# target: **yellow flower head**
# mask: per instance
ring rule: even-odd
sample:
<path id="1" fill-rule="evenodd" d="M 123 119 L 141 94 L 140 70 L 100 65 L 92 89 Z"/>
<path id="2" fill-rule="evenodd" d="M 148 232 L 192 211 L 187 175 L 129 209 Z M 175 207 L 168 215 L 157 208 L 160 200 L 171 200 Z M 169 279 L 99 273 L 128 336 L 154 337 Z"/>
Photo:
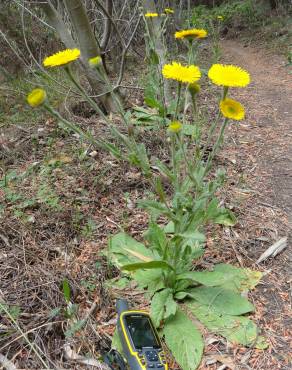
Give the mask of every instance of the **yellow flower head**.
<path id="1" fill-rule="evenodd" d="M 46 67 L 52 67 L 65 65 L 79 58 L 80 56 L 80 50 L 78 49 L 68 49 L 61 51 L 54 54 L 44 59 L 43 64 Z"/>
<path id="2" fill-rule="evenodd" d="M 36 88 L 31 91 L 27 97 L 27 101 L 30 106 L 33 107 L 37 107 L 43 104 L 46 99 L 46 91 L 40 88 Z"/>
<path id="3" fill-rule="evenodd" d="M 181 131 L 182 127 L 182 124 L 178 121 L 173 121 L 173 123 L 172 121 L 168 127 L 168 129 L 170 132 L 177 133 L 180 131 Z"/>
<path id="4" fill-rule="evenodd" d="M 174 12 L 174 10 L 170 8 L 165 8 L 164 10 L 166 14 L 173 14 Z"/>
<path id="5" fill-rule="evenodd" d="M 145 17 L 150 18 L 154 17 L 158 17 L 158 13 L 154 13 L 148 12 L 144 14 Z"/>
<path id="6" fill-rule="evenodd" d="M 177 31 L 175 34 L 175 38 L 180 39 L 181 39 L 188 38 L 186 39 L 205 38 L 207 35 L 207 31 L 203 29 L 191 29 L 187 30 Z"/>
<path id="7" fill-rule="evenodd" d="M 96 57 L 91 58 L 88 60 L 89 64 L 91 67 L 95 67 L 99 65 L 102 62 L 102 58 L 100 56 L 96 56 Z"/>
<path id="8" fill-rule="evenodd" d="M 243 87 L 247 86 L 250 82 L 250 76 L 248 72 L 237 66 L 231 65 L 213 64 L 208 73 L 208 76 L 213 83 L 220 86 L 235 87 Z"/>
<path id="9" fill-rule="evenodd" d="M 173 64 L 166 64 L 163 66 L 162 73 L 165 79 L 171 79 L 184 83 L 193 83 L 199 80 L 201 76 L 201 73 L 199 67 L 192 65 L 188 66 L 184 66 L 180 63 L 174 62 L 171 63 Z"/>
<path id="10" fill-rule="evenodd" d="M 221 100 L 220 105 L 220 110 L 224 117 L 235 120 L 241 120 L 244 118 L 245 114 L 245 110 L 242 104 L 239 103 L 239 102 L 229 98 L 225 98 L 224 100 Z"/>
<path id="11" fill-rule="evenodd" d="M 223 16 L 219 15 L 218 14 L 217 19 L 222 21 L 224 18 Z"/>

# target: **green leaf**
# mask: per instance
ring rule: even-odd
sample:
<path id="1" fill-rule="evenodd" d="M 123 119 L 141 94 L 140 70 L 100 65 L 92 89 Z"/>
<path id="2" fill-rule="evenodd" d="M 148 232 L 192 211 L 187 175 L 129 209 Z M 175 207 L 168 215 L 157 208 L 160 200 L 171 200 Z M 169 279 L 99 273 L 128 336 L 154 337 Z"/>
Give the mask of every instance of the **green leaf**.
<path id="1" fill-rule="evenodd" d="M 185 299 L 188 295 L 188 293 L 186 292 L 180 291 L 182 292 L 177 292 L 175 295 L 175 299 L 180 300 L 181 300 Z"/>
<path id="2" fill-rule="evenodd" d="M 164 318 L 166 319 L 174 315 L 175 315 L 176 312 L 178 307 L 177 303 L 175 302 L 173 298 L 173 294 L 172 294 L 170 295 L 169 295 L 166 301 L 165 308 L 166 306 L 165 315 L 164 313 Z"/>
<path id="3" fill-rule="evenodd" d="M 159 214 L 169 214 L 169 211 L 166 206 L 162 203 L 152 200 L 142 200 L 138 202 L 138 206 L 145 209 L 153 210 L 157 212 L 157 210 Z"/>
<path id="4" fill-rule="evenodd" d="M 132 264 L 124 265 L 120 268 L 123 270 L 129 271 L 133 271 L 141 269 L 155 269 L 160 268 L 165 269 L 169 269 L 173 270 L 173 267 L 164 261 L 152 261 L 150 262 L 140 263 L 136 263 Z"/>
<path id="5" fill-rule="evenodd" d="M 197 283 L 207 286 L 211 287 L 216 286 L 221 286 L 225 283 L 229 281 L 230 277 L 223 272 L 219 271 L 193 271 L 189 272 L 186 272 L 178 275 L 177 278 L 179 280 L 189 279 Z"/>
<path id="6" fill-rule="evenodd" d="M 82 329 L 86 322 L 86 320 L 79 320 L 73 324 L 65 331 L 65 335 L 67 338 L 70 337 L 74 336 L 76 332 L 77 332 Z"/>
<path id="7" fill-rule="evenodd" d="M 150 55 L 149 55 L 151 63 L 155 65 L 158 65 L 159 63 L 159 57 L 155 50 L 154 49 L 150 49 Z"/>
<path id="8" fill-rule="evenodd" d="M 163 271 L 160 269 L 155 269 L 151 270 L 140 270 L 136 271 L 133 275 L 133 277 L 138 284 L 140 288 L 147 288 L 145 287 L 149 288 L 147 289 L 151 296 L 157 291 L 162 289 L 165 288 L 163 276 Z"/>
<path id="9" fill-rule="evenodd" d="M 155 326 L 155 327 L 159 327 L 161 322 L 164 318 L 166 309 L 166 304 L 170 296 L 171 298 L 172 296 L 172 289 L 168 288 L 161 291 L 155 293 L 152 299 L 151 304 L 151 317 Z"/>
<path id="10" fill-rule="evenodd" d="M 121 354 L 123 354 L 123 350 L 122 343 L 121 344 L 120 338 L 119 336 L 117 327 L 116 327 L 113 335 L 112 340 L 111 348 L 116 350 Z"/>
<path id="11" fill-rule="evenodd" d="M 227 264 L 219 264 L 214 267 L 214 272 L 218 272 L 225 275 L 225 281 L 220 284 L 223 288 L 233 290 L 237 292 L 247 291 L 254 288 L 260 280 L 263 274 L 259 271 L 254 271 L 250 269 L 246 268 L 240 268 Z"/>
<path id="12" fill-rule="evenodd" d="M 157 249 L 159 252 L 162 256 L 165 249 L 167 244 L 167 240 L 165 232 L 154 222 L 151 222 L 149 228 L 145 234 L 145 238 L 148 240 L 151 247 Z"/>
<path id="13" fill-rule="evenodd" d="M 70 302 L 71 292 L 69 284 L 67 279 L 64 279 L 62 285 L 64 298 L 67 304 L 68 303 Z"/>
<path id="14" fill-rule="evenodd" d="M 139 262 L 150 262 L 158 257 L 154 252 L 147 248 L 141 243 L 138 242 L 134 239 L 125 233 L 121 232 L 112 237 L 109 242 L 109 256 L 112 261 L 116 266 L 120 268 L 124 265 Z"/>
<path id="15" fill-rule="evenodd" d="M 173 234 L 174 232 L 174 223 L 175 222 L 171 221 L 164 227 L 164 232 L 167 234 Z"/>
<path id="16" fill-rule="evenodd" d="M 224 208 L 220 208 L 218 214 L 214 217 L 213 221 L 218 224 L 221 224 L 225 226 L 234 226 L 237 222 L 237 220 L 234 214 L 228 209 Z"/>
<path id="17" fill-rule="evenodd" d="M 254 311 L 254 306 L 245 298 L 241 296 L 241 295 L 230 290 L 223 289 L 220 287 L 205 287 L 201 286 L 187 290 L 188 294 L 197 301 L 202 304 L 207 305 L 211 309 L 220 314 L 239 315 L 253 311 Z"/>
<path id="18" fill-rule="evenodd" d="M 195 301 L 193 301 L 189 303 L 188 302 L 187 306 L 195 317 L 206 327 L 211 331 L 215 333 L 225 337 L 231 342 L 237 344 L 241 344 L 247 346 L 255 346 L 256 348 L 263 349 L 267 347 L 267 343 L 265 342 L 264 338 L 258 335 L 258 330 L 256 325 L 249 319 L 243 316 L 222 315 L 217 313 L 213 310 L 207 305 L 203 305 Z"/>
<path id="19" fill-rule="evenodd" d="M 175 315 L 167 320 L 164 327 L 163 332 L 167 346 L 171 351 L 182 370 L 193 370 L 197 368 L 200 364 L 203 351 L 204 345 L 201 334 L 197 328 L 191 320 L 179 309 L 178 309 Z"/>
<path id="20" fill-rule="evenodd" d="M 182 130 L 183 134 L 187 135 L 188 136 L 192 136 L 196 134 L 197 129 L 194 125 L 190 125 L 186 124 L 184 126 L 183 124 Z"/>

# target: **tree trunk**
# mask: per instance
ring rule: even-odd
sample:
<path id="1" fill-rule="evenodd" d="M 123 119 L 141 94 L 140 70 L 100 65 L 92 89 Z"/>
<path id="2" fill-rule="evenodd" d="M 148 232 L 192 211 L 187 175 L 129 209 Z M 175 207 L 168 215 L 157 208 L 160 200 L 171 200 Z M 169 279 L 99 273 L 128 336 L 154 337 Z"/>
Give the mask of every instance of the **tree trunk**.
<path id="1" fill-rule="evenodd" d="M 85 74 L 90 85 L 95 94 L 101 94 L 104 90 L 104 84 L 99 81 L 94 71 L 90 67 L 87 60 L 100 54 L 100 50 L 92 30 L 84 7 L 81 0 L 64 0 L 71 23 L 74 29 L 81 53 L 81 68 L 84 73 Z M 49 3 L 40 3 L 47 17 L 48 21 L 56 30 L 61 40 L 67 48 L 72 48 L 76 47 L 76 42 L 72 37 L 68 29 L 56 9 Z M 106 112 L 116 111 L 117 109 L 112 98 L 108 93 L 98 99 L 104 110 Z"/>

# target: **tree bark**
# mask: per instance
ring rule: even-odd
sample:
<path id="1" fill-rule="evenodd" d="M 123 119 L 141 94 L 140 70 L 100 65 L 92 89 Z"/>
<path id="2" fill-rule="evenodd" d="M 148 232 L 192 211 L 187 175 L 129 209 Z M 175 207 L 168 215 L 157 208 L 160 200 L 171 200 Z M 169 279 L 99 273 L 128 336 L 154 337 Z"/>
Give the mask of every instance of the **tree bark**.
<path id="1" fill-rule="evenodd" d="M 52 6 L 50 2 L 45 3 L 41 3 L 42 8 L 44 11 L 50 24 L 55 28 L 61 40 L 67 48 L 74 48 L 78 42 L 81 53 L 81 68 L 85 74 L 90 85 L 95 94 L 102 94 L 104 90 L 104 85 L 97 77 L 95 72 L 90 67 L 87 60 L 100 54 L 100 50 L 90 25 L 86 11 L 81 0 L 64 0 L 65 5 L 72 25 L 76 34 L 77 42 L 72 38 L 71 34 L 56 9 Z M 116 107 L 112 98 L 109 94 L 108 94 L 102 96 L 98 99 L 105 112 L 116 111 Z"/>

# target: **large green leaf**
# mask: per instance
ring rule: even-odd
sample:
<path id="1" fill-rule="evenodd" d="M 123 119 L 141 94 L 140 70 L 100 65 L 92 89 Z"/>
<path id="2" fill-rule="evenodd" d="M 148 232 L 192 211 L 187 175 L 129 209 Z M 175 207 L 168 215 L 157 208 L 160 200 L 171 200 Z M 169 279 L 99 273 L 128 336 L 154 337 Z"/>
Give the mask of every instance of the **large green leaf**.
<path id="1" fill-rule="evenodd" d="M 143 244 L 138 242 L 134 239 L 125 233 L 121 232 L 112 237 L 109 242 L 109 256 L 112 261 L 116 266 L 120 268 L 124 265 L 132 263 L 143 262 L 149 262 L 156 259 L 157 256 L 150 249 L 146 248 Z"/>
<path id="2" fill-rule="evenodd" d="M 179 280 L 189 279 L 199 284 L 201 284 L 207 286 L 221 286 L 230 280 L 230 277 L 223 272 L 219 271 L 190 271 L 178 275 L 177 278 Z"/>
<path id="3" fill-rule="evenodd" d="M 149 261 L 151 262 L 137 263 L 136 263 L 124 265 L 121 268 L 122 270 L 131 271 L 139 270 L 144 269 L 155 269 L 160 268 L 165 269 L 169 269 L 173 270 L 173 267 L 166 262 L 164 261 Z"/>
<path id="4" fill-rule="evenodd" d="M 154 295 L 151 302 L 151 317 L 155 326 L 159 327 L 162 320 L 167 318 L 175 314 L 176 310 L 176 304 L 173 299 L 172 290 L 168 288 L 154 294 Z"/>
<path id="5" fill-rule="evenodd" d="M 239 292 L 246 291 L 254 288 L 258 284 L 263 274 L 259 271 L 254 271 L 250 269 L 246 268 L 240 268 L 227 264 L 219 264 L 214 267 L 214 272 L 222 273 L 226 276 L 226 280 L 221 286 L 226 289 L 230 289 Z"/>
<path id="6" fill-rule="evenodd" d="M 170 349 L 176 360 L 183 370 L 193 370 L 197 368 L 200 364 L 203 351 L 204 345 L 201 334 L 197 328 L 191 320 L 179 309 L 178 309 L 175 315 L 167 320 L 164 327 L 163 332 L 165 336 L 165 340 L 168 347 Z"/>
<path id="7" fill-rule="evenodd" d="M 262 336 L 259 336 L 257 326 L 249 319 L 247 317 L 241 316 L 223 315 L 219 314 L 213 310 L 207 305 L 203 305 L 195 301 L 187 303 L 187 307 L 198 320 L 211 331 L 215 333 L 223 336 L 233 343 L 240 344 L 247 346 L 255 346 L 256 348 L 263 349 L 267 347 L 267 344 Z"/>
<path id="8" fill-rule="evenodd" d="M 188 295 L 190 296 L 200 303 L 207 306 L 211 309 L 220 314 L 239 315 L 250 312 L 254 310 L 254 306 L 245 298 L 236 292 L 218 287 L 207 287 L 201 286 L 187 290 Z"/>
<path id="9" fill-rule="evenodd" d="M 213 271 L 192 271 L 183 273 L 178 275 L 177 278 L 179 280 L 189 279 L 199 284 L 207 286 L 219 286 L 225 289 L 229 289 L 234 291 L 239 292 L 247 290 L 254 288 L 259 281 L 262 276 L 262 272 L 255 271 L 245 268 L 238 268 L 231 265 L 225 264 L 219 264 L 215 266 Z"/>
<path id="10" fill-rule="evenodd" d="M 163 271 L 160 269 L 154 269 L 152 270 L 139 270 L 135 272 L 134 272 L 133 276 L 134 280 L 138 283 L 139 287 L 143 289 L 147 287 L 147 291 L 152 295 L 153 294 L 157 291 L 165 287 L 164 282 L 163 275 Z"/>

